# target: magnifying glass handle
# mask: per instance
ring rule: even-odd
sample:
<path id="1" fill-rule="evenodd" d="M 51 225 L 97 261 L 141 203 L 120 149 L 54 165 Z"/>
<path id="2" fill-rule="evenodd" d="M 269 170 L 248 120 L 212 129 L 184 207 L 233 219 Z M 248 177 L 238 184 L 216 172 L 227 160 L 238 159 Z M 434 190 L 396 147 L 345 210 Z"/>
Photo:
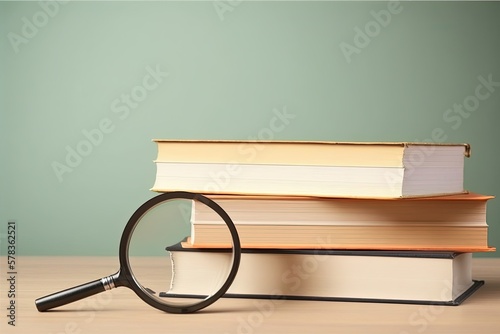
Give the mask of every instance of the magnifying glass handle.
<path id="1" fill-rule="evenodd" d="M 74 287 L 64 290 L 39 298 L 35 300 L 35 304 L 39 312 L 46 311 L 50 309 L 65 305 L 79 300 L 99 293 L 111 289 L 115 287 L 114 279 L 113 276 L 109 276 Z"/>

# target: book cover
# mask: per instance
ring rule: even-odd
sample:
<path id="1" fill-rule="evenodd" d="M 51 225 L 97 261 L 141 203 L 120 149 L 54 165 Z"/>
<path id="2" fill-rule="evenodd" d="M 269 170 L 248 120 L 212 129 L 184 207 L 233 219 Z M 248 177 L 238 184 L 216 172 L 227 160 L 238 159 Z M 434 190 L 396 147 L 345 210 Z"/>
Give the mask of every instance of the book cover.
<path id="1" fill-rule="evenodd" d="M 239 271 L 225 298 L 250 298 L 365 302 L 448 305 L 459 305 L 482 285 L 485 281 L 472 279 L 470 253 L 443 252 L 387 251 L 351 251 L 335 250 L 243 249 Z M 196 286 L 220 273 L 212 273 L 210 268 L 220 268 L 212 259 L 221 254 L 232 255 L 227 249 L 186 249 L 179 245 L 167 248 L 174 264 L 173 281 L 171 289 L 161 294 L 165 297 L 198 297 Z"/>
<path id="2" fill-rule="evenodd" d="M 158 146 L 158 155 L 155 162 L 157 167 L 155 182 L 151 190 L 161 192 L 180 190 L 210 194 L 286 195 L 293 196 L 393 198 L 453 194 L 466 192 L 463 186 L 464 157 L 470 156 L 470 146 L 466 144 L 447 144 L 387 142 L 383 143 L 272 141 L 263 142 L 241 141 L 205 141 L 155 140 Z"/>

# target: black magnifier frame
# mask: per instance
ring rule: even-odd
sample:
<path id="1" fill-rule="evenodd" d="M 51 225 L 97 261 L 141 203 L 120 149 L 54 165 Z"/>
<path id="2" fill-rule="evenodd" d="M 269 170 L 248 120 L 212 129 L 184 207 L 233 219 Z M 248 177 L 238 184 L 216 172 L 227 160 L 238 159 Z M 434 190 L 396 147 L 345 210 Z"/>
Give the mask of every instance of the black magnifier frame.
<path id="1" fill-rule="evenodd" d="M 79 300 L 113 288 L 122 286 L 127 287 L 134 291 L 144 302 L 157 309 L 170 313 L 192 313 L 202 309 L 212 304 L 225 294 L 231 285 L 235 278 L 239 267 L 241 256 L 241 246 L 238 234 L 235 226 L 228 214 L 216 203 L 203 195 L 195 193 L 180 191 L 174 191 L 161 194 L 148 200 L 137 209 L 131 217 L 125 227 L 121 239 L 119 249 L 119 258 L 120 268 L 118 272 L 112 275 L 49 295 L 44 297 L 38 298 L 35 302 L 37 309 L 41 312 Z M 216 212 L 225 222 L 230 232 L 233 246 L 233 251 L 232 266 L 225 282 L 221 285 L 220 289 L 211 295 L 195 304 L 187 305 L 173 305 L 165 304 L 156 299 L 136 280 L 130 267 L 128 256 L 129 244 L 135 228 L 145 214 L 151 209 L 162 202 L 176 199 L 185 199 L 197 201 L 206 205 Z"/>

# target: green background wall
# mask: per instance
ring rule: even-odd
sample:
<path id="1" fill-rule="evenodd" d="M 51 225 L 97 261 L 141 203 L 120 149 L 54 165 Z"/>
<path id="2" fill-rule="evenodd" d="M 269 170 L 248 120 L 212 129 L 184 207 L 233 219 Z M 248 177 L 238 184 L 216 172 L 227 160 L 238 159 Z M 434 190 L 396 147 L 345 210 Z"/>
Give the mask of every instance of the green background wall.
<path id="1" fill-rule="evenodd" d="M 156 147 L 152 138 L 269 139 L 354 141 L 430 141 L 467 142 L 472 145 L 472 157 L 466 161 L 466 186 L 469 190 L 500 196 L 500 179 L 498 175 L 500 134 L 500 3 L 438 2 L 403 2 L 390 5 L 386 2 L 299 2 L 206 1 L 202 2 L 102 2 L 66 2 L 45 8 L 37 2 L 0 2 L 0 152 L 0 212 L 2 251 L 4 253 L 6 221 L 14 218 L 18 224 L 18 252 L 27 255 L 116 255 L 123 226 L 138 206 L 155 195 L 149 191 L 154 179 Z M 500 248 L 500 200 L 489 201 L 490 244 Z M 68 169 L 55 172 L 54 165 L 62 167 L 69 151 L 79 146 L 89 154 L 79 161 L 74 157 Z M 279 131 L 269 132 L 270 121 L 279 114 L 288 116 Z M 86 133 L 94 133 L 94 145 L 85 148 Z M 479 87 L 481 79 L 494 82 L 489 91 Z M 465 103 L 470 110 L 460 113 L 452 108 Z M 93 130 L 100 127 L 107 132 L 100 138 Z M 148 72 L 157 72 L 155 81 L 148 77 Z M 125 95 L 134 96 L 127 103 Z M 477 256 L 499 256 L 493 253 Z"/>

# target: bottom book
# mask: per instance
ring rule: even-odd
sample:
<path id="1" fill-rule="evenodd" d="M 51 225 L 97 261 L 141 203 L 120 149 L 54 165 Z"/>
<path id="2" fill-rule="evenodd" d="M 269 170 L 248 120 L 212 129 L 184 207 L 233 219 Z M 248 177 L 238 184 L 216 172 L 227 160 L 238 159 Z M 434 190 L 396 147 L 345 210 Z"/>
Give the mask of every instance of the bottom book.
<path id="1" fill-rule="evenodd" d="M 235 279 L 224 297 L 343 301 L 448 305 L 459 305 L 485 282 L 472 279 L 472 253 L 393 251 L 295 250 L 271 249 L 243 249 L 239 269 Z M 205 282 L 220 279 L 222 267 L 231 261 L 231 253 L 226 249 L 209 249 L 183 248 L 180 244 L 167 248 L 171 257 L 173 271 L 170 289 L 160 295 L 166 297 L 200 297 Z"/>

